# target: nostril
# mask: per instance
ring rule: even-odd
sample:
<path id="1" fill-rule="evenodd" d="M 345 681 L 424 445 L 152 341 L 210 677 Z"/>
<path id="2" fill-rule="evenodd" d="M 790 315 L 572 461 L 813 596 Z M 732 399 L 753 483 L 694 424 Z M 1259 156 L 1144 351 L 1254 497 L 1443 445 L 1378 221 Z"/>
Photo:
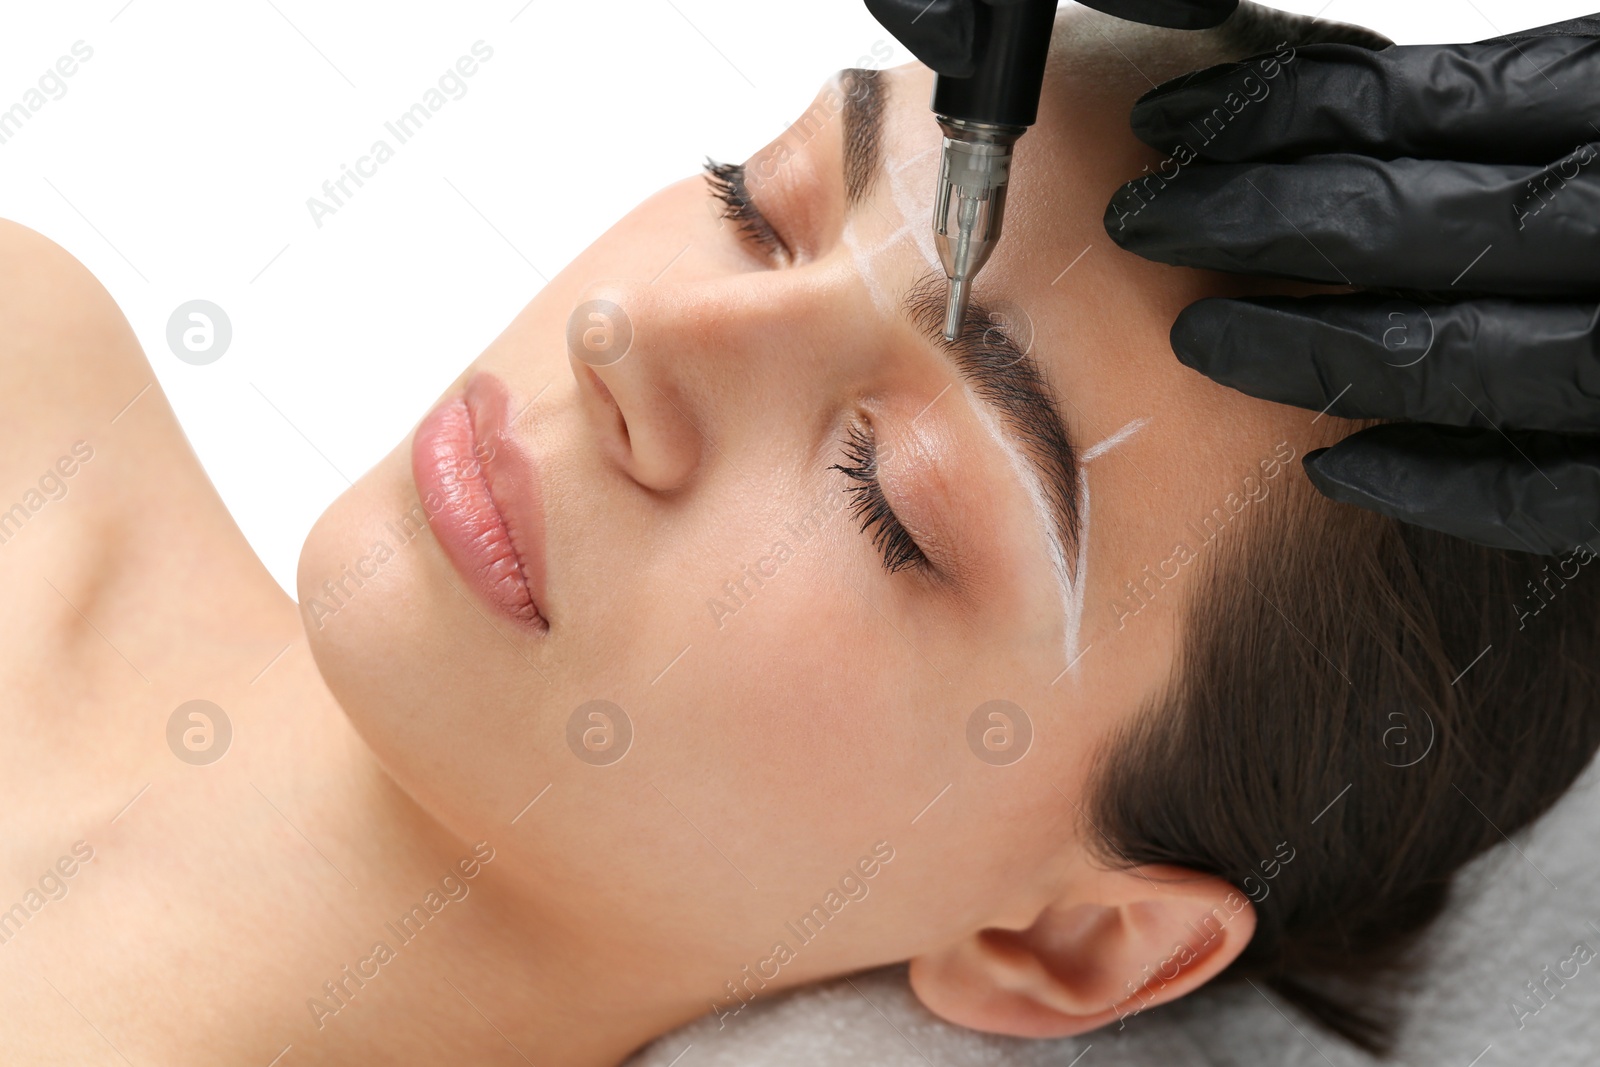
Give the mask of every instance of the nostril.
<path id="1" fill-rule="evenodd" d="M 644 489 L 665 493 L 681 487 L 691 476 L 700 458 L 700 437 L 693 416 L 700 413 L 700 394 L 686 383 L 699 380 L 693 366 L 695 358 L 710 355 L 731 341 L 713 326 L 720 308 L 698 288 L 600 282 L 587 285 L 574 295 L 582 299 L 569 316 L 565 333 L 570 366 L 577 380 L 596 443 L 612 465 Z"/>

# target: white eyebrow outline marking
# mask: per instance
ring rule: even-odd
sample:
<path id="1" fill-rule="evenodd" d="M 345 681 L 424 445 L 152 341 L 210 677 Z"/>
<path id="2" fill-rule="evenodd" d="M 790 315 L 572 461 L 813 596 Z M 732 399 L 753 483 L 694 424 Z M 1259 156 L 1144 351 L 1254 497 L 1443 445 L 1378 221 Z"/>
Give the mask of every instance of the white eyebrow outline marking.
<path id="1" fill-rule="evenodd" d="M 1068 570 L 1066 546 L 1043 488 L 1043 481 L 1034 464 L 1024 456 L 1020 447 L 1001 429 L 997 417 L 987 404 L 973 392 L 970 386 L 963 382 L 962 387 L 971 409 L 981 424 L 1004 454 L 1028 496 L 1046 543 L 1046 554 L 1054 573 L 1067 625 L 1069 650 L 1076 639 L 1076 628 L 1072 623 L 1074 605 L 1083 599 Z M 1082 577 L 1082 552 L 1080 543 L 1078 576 Z"/>
<path id="2" fill-rule="evenodd" d="M 1068 571 L 1066 547 L 1047 503 L 1039 474 L 999 426 L 988 406 L 963 385 L 971 408 L 1002 451 L 1021 480 L 1045 534 L 1048 554 L 1063 603 L 1065 673 L 1075 672 L 1085 650 L 1079 648 L 1085 601 L 1091 499 L 1087 467 L 1091 461 L 1112 451 L 1143 430 L 1152 420 L 1147 416 L 1131 419 L 1110 435 L 1079 453 L 1078 509 L 1080 526 L 1074 570 Z M 876 307 L 887 306 L 883 289 L 871 268 L 878 257 L 909 236 L 931 268 L 942 273 L 943 266 L 933 245 L 931 222 L 919 230 L 910 221 L 920 207 L 927 216 L 932 204 L 918 205 L 901 173 L 938 149 L 933 144 L 896 163 L 887 150 L 884 169 L 889 178 L 891 198 L 901 217 L 900 225 L 869 248 L 864 248 L 855 234 L 854 215 L 846 222 L 842 237 L 850 251 L 857 273 L 870 289 Z"/>
<path id="3" fill-rule="evenodd" d="M 898 245 L 903 239 L 910 238 L 932 269 L 942 273 L 943 267 L 933 246 L 931 223 L 919 229 L 910 220 L 918 207 L 901 172 L 934 151 L 936 146 L 929 146 L 912 157 L 884 167 L 889 180 L 890 194 L 901 219 L 898 227 L 866 248 L 856 233 L 856 220 L 862 212 L 852 212 L 842 232 L 843 243 L 849 248 L 856 273 L 870 290 L 875 306 L 882 310 L 890 308 L 891 302 L 872 268 L 878 257 Z M 931 216 L 931 197 L 924 213 Z"/>
<path id="4" fill-rule="evenodd" d="M 1088 468 L 1090 461 L 1115 449 L 1144 429 L 1151 420 L 1149 416 L 1131 419 L 1112 434 L 1084 450 L 1080 455 L 1079 500 L 1080 526 L 1076 569 L 1077 581 L 1070 584 L 1071 601 L 1067 611 L 1067 631 L 1064 650 L 1067 666 L 1063 673 L 1075 673 L 1082 656 L 1079 647 L 1087 581 L 1087 556 L 1090 531 L 1090 509 L 1091 499 Z"/>

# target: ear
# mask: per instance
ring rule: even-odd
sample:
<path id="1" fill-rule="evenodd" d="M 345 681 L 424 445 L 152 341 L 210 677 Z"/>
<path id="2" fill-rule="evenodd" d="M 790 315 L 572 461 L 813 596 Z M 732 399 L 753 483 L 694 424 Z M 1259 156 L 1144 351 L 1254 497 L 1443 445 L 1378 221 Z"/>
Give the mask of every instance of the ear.
<path id="1" fill-rule="evenodd" d="M 1026 930 L 986 928 L 938 951 L 913 958 L 910 969 L 911 986 L 925 1006 L 945 1020 L 976 1030 L 1027 1037 L 1061 1037 L 1087 1032 L 1194 991 L 1227 967 L 1248 944 L 1255 930 L 1255 911 L 1247 896 L 1225 880 L 1176 867 L 1144 866 L 1120 871 L 1094 870 L 1041 912 Z"/>

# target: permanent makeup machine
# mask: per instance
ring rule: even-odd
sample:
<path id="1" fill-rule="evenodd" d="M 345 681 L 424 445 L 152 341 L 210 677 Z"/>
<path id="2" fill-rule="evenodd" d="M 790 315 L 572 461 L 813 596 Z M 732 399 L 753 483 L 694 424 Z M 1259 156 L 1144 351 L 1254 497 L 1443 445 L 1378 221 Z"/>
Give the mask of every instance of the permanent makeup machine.
<path id="1" fill-rule="evenodd" d="M 870 13 L 936 75 L 930 107 L 944 133 L 933 215 L 933 234 L 949 283 L 944 338 L 955 341 L 965 317 L 972 283 L 1000 239 L 1014 145 L 1035 119 L 1058 0 L 865 0 Z M 1081 0 L 1087 6 L 1128 21 L 1178 29 L 1202 29 L 1219 25 L 1236 9 L 1238 0 Z"/>

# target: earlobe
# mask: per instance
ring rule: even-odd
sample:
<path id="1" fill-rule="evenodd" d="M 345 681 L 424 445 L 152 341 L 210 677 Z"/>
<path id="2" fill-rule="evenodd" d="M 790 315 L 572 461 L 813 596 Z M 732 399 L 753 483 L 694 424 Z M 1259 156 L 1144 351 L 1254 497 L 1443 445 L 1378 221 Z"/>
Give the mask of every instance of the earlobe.
<path id="1" fill-rule="evenodd" d="M 1076 883 L 1023 930 L 988 928 L 910 962 L 911 986 L 926 1007 L 948 1021 L 980 1031 L 1039 1038 L 1071 1036 L 1117 1022 L 1196 990 L 1227 967 L 1248 944 L 1256 924 L 1251 900 L 1225 880 L 1177 868 L 1148 866 L 1122 871 L 1099 871 Z"/>

